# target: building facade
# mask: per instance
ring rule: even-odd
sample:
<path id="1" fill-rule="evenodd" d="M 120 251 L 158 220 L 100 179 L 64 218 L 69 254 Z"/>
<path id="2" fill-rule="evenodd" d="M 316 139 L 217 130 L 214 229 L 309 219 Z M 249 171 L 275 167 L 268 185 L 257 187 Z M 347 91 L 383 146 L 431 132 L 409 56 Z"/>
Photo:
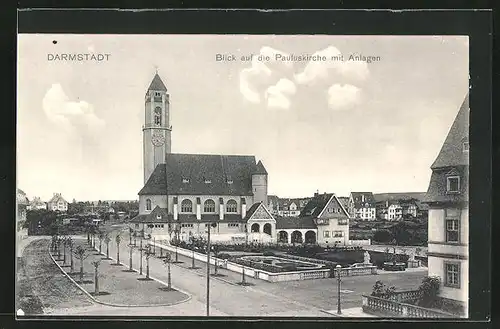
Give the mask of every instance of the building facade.
<path id="1" fill-rule="evenodd" d="M 51 199 L 47 204 L 47 208 L 48 210 L 66 212 L 68 209 L 68 202 L 62 197 L 61 193 L 54 193 L 53 197 Z"/>
<path id="2" fill-rule="evenodd" d="M 139 193 L 139 213 L 131 222 L 131 227 L 161 239 L 170 239 L 173 235 L 186 241 L 192 236 L 202 236 L 206 234 L 210 223 L 215 223 L 216 227 L 210 232 L 220 235 L 244 235 L 246 239 L 255 239 L 265 242 L 276 239 L 274 218 L 266 208 L 268 201 L 268 174 L 262 162 L 256 160 L 254 156 L 203 154 L 181 154 L 171 153 L 169 98 L 161 78 L 156 74 L 146 94 L 145 123 L 143 129 L 144 149 L 144 172 L 145 184 Z M 159 136 L 160 131 L 163 137 Z"/>
<path id="3" fill-rule="evenodd" d="M 333 193 L 316 194 L 305 206 L 298 217 L 286 218 L 280 217 L 276 218 L 276 224 L 278 235 L 278 242 L 283 243 L 295 244 L 306 243 L 317 244 L 325 246 L 345 245 L 349 245 L 349 216 L 347 211 Z"/>
<path id="4" fill-rule="evenodd" d="M 468 298 L 469 267 L 468 262 L 468 240 L 469 218 L 468 206 L 469 154 L 469 142 L 468 138 L 470 109 L 467 95 L 450 129 L 438 156 L 431 167 L 432 173 L 427 193 L 424 201 L 429 205 L 428 214 L 428 275 L 440 277 L 442 286 L 441 286 L 440 296 L 444 299 L 462 306 L 467 315 Z"/>
<path id="5" fill-rule="evenodd" d="M 376 220 L 376 206 L 374 197 L 372 192 L 351 192 L 349 199 L 349 213 L 352 218 L 357 220 L 366 221 L 371 221 Z"/>

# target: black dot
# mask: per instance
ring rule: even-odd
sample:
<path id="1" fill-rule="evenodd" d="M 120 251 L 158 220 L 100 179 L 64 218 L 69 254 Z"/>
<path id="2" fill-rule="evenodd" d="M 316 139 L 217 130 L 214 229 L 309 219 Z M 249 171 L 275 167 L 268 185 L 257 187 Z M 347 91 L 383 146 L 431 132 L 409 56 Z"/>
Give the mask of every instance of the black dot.
<path id="1" fill-rule="evenodd" d="M 57 41 L 55 40 L 52 41 L 53 44 L 57 44 Z"/>

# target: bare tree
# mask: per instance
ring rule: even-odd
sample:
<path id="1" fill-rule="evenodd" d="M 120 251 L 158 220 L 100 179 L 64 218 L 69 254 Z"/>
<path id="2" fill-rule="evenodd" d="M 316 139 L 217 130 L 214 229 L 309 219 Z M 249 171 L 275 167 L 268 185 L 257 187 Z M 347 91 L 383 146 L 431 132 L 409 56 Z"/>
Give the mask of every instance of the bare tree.
<path id="1" fill-rule="evenodd" d="M 111 237 L 110 239 L 109 234 L 105 234 L 104 239 L 104 241 L 106 245 L 106 259 L 109 259 L 109 244 L 111 240 Z"/>
<path id="2" fill-rule="evenodd" d="M 154 254 L 151 250 L 151 246 L 149 245 L 145 248 L 146 266 L 146 279 L 150 279 L 149 274 L 149 260 L 152 255 L 154 255 Z"/>
<path id="3" fill-rule="evenodd" d="M 87 253 L 86 249 L 81 246 L 78 246 L 75 251 L 75 257 L 80 260 L 80 282 L 83 283 L 84 267 L 84 260 L 91 254 Z"/>
<path id="4" fill-rule="evenodd" d="M 171 256 L 168 252 L 163 260 L 164 264 L 167 265 L 168 276 L 167 277 L 167 287 L 170 291 L 172 289 L 171 284 Z"/>
<path id="5" fill-rule="evenodd" d="M 99 254 L 103 253 L 102 252 L 102 243 L 104 239 L 105 235 L 103 234 L 105 233 L 99 230 L 98 234 L 99 244 Z"/>
<path id="6" fill-rule="evenodd" d="M 73 256 L 74 244 L 73 239 L 69 236 L 67 239 L 67 244 L 69 248 L 70 254 L 70 265 L 71 273 L 75 272 L 74 271 L 74 265 Z"/>
<path id="7" fill-rule="evenodd" d="M 101 260 L 95 260 L 97 261 L 92 261 L 92 265 L 94 266 L 94 272 L 95 278 L 94 276 L 95 290 L 95 295 L 99 295 L 99 290 L 98 273 L 98 269 L 101 263 Z"/>
<path id="8" fill-rule="evenodd" d="M 117 263 L 115 264 L 119 265 L 120 263 L 120 248 L 121 238 L 120 234 L 117 234 L 115 238 L 115 240 L 117 247 Z"/>
<path id="9" fill-rule="evenodd" d="M 136 247 L 132 244 L 129 244 L 129 271 L 133 271 L 132 267 L 132 263 L 133 249 Z"/>

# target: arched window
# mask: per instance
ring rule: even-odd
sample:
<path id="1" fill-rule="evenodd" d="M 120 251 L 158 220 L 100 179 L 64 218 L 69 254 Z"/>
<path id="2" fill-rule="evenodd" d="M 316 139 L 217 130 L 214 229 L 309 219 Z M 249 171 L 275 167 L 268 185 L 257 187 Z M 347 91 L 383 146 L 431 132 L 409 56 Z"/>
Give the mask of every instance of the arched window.
<path id="1" fill-rule="evenodd" d="M 161 125 L 161 117 L 162 111 L 161 107 L 156 107 L 154 113 L 154 121 L 155 125 Z"/>
<path id="2" fill-rule="evenodd" d="M 193 211 L 192 208 L 192 201 L 188 199 L 184 199 L 181 204 L 181 212 L 186 213 L 191 213 Z"/>
<path id="3" fill-rule="evenodd" d="M 204 202 L 204 212 L 207 213 L 211 213 L 215 212 L 215 202 L 213 200 L 209 199 Z"/>
<path id="4" fill-rule="evenodd" d="M 152 206 L 151 200 L 150 199 L 146 199 L 146 210 L 149 210 L 147 211 L 151 210 Z"/>
<path id="5" fill-rule="evenodd" d="M 227 203 L 226 208 L 226 212 L 229 213 L 236 213 L 237 211 L 237 202 L 234 200 L 229 200 Z"/>

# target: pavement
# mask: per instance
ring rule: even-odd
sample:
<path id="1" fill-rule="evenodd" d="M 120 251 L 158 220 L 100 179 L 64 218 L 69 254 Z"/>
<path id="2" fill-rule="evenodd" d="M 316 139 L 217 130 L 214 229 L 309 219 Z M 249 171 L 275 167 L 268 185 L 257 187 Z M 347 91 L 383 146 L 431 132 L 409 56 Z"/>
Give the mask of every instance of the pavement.
<path id="1" fill-rule="evenodd" d="M 337 317 L 375 317 L 374 315 L 368 314 L 364 312 L 363 311 L 361 307 L 352 307 L 354 308 L 341 309 L 341 314 L 337 314 L 337 309 L 326 311 L 326 313 L 333 315 Z"/>

